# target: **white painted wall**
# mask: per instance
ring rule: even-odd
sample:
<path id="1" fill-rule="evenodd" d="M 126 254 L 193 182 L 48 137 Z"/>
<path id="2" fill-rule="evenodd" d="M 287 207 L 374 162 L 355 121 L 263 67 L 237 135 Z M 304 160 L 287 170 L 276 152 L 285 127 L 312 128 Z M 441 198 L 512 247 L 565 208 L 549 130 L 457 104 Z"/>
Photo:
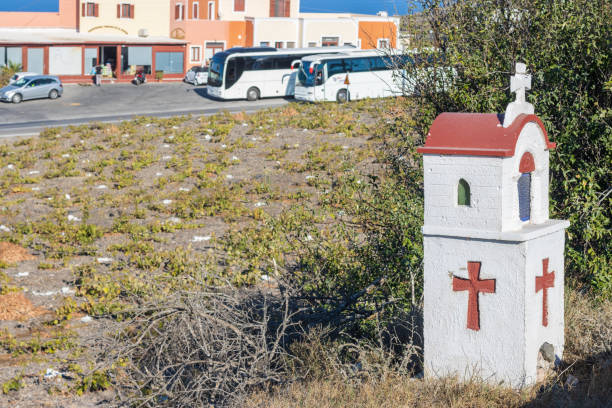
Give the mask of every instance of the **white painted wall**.
<path id="1" fill-rule="evenodd" d="M 501 189 L 502 181 L 503 159 L 495 157 L 435 155 L 425 154 L 423 160 L 424 173 L 425 225 L 430 226 L 441 226 L 451 228 L 458 228 L 479 229 L 493 231 L 501 231 L 502 223 L 501 217 L 502 199 Z M 458 206 L 457 201 L 458 182 L 462 177 L 470 184 L 471 200 L 470 206 Z"/>
<path id="2" fill-rule="evenodd" d="M 82 47 L 71 47 L 53 46 L 49 48 L 49 73 L 52 75 L 81 75 L 82 63 Z"/>
<path id="3" fill-rule="evenodd" d="M 303 38 L 302 36 L 303 47 L 307 47 L 310 42 L 315 42 L 317 46 L 321 46 L 321 40 L 323 36 L 339 37 L 339 45 L 341 46 L 345 43 L 349 42 L 355 45 L 358 43 L 358 22 L 353 19 L 343 19 L 304 19 L 303 22 Z"/>
<path id="4" fill-rule="evenodd" d="M 296 43 L 296 47 L 299 47 L 299 29 L 300 23 L 299 19 L 285 18 L 268 18 L 264 19 L 256 19 L 254 23 L 254 45 L 259 46 L 262 41 L 268 41 L 270 46 L 274 46 L 276 41 L 284 41 L 282 42 L 292 41 Z"/>
<path id="5" fill-rule="evenodd" d="M 479 377 L 493 383 L 503 382 L 514 387 L 533 384 L 536 379 L 537 356 L 542 343 L 547 342 L 553 345 L 558 358 L 562 359 L 564 339 L 563 295 L 564 229 L 524 242 L 493 240 L 483 240 L 424 235 L 424 322 L 425 374 L 430 377 L 456 375 L 464 379 Z M 452 291 L 452 275 L 467 278 L 467 261 L 481 261 L 480 279 L 496 279 L 496 293 L 479 294 L 480 331 L 467 330 L 468 291 Z M 542 327 L 542 291 L 535 293 L 535 276 L 542 276 L 542 262 L 543 258 L 549 258 L 549 272 L 555 270 L 555 287 L 548 289 L 548 327 Z"/>

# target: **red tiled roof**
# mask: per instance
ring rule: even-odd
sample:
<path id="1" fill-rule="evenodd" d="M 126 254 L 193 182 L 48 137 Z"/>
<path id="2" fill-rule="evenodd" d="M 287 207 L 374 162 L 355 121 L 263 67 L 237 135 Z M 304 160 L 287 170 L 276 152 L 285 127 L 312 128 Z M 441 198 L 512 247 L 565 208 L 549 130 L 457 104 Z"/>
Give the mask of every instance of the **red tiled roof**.
<path id="1" fill-rule="evenodd" d="M 431 127 L 424 146 L 417 149 L 418 153 L 429 154 L 495 156 L 508 157 L 514 155 L 517 140 L 522 129 L 528 122 L 535 122 L 542 130 L 547 148 L 552 149 L 556 147 L 555 143 L 549 141 L 546 130 L 542 122 L 535 114 L 520 114 L 507 129 L 502 126 L 504 116 L 496 114 L 466 113 L 442 113 L 434 121 Z"/>

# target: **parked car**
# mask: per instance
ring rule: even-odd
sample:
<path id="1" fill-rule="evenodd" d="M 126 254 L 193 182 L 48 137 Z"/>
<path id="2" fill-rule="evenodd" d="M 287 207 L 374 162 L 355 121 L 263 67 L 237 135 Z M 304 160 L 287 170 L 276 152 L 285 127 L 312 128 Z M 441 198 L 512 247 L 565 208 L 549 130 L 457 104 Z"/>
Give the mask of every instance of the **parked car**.
<path id="1" fill-rule="evenodd" d="M 16 103 L 19 103 L 23 100 L 42 98 L 46 98 L 55 99 L 62 95 L 63 91 L 63 86 L 58 77 L 46 75 L 36 75 L 23 77 L 5 87 L 0 89 L 0 100 Z"/>
<path id="2" fill-rule="evenodd" d="M 201 85 L 207 83 L 208 75 L 208 67 L 202 66 L 194 66 L 189 70 L 185 76 L 184 81 L 191 84 L 196 85 Z"/>
<path id="3" fill-rule="evenodd" d="M 16 72 L 9 80 L 9 84 L 15 82 L 23 77 L 28 76 L 40 75 L 38 73 L 30 72 Z"/>

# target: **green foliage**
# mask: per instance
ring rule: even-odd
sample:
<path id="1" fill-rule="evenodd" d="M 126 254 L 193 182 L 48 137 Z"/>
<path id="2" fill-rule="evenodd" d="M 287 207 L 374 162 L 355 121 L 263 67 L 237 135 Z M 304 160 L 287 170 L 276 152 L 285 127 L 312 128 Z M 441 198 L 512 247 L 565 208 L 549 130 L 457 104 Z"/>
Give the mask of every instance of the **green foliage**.
<path id="1" fill-rule="evenodd" d="M 601 296 L 612 297 L 612 237 L 610 225 L 612 142 L 612 95 L 609 84 L 612 79 L 612 4 L 605 0 L 532 0 L 439 2 L 418 0 L 432 28 L 434 40 L 445 57 L 445 64 L 454 68 L 452 85 L 445 81 L 446 92 L 435 92 L 443 87 L 441 79 L 451 76 L 430 77 L 419 83 L 420 99 L 426 113 L 417 128 L 422 136 L 436 113 L 444 111 L 501 112 L 514 97 L 508 91 L 509 77 L 517 61 L 525 62 L 533 76 L 528 100 L 534 104 L 536 113 L 543 121 L 551 140 L 557 143 L 557 149 L 551 152 L 550 218 L 570 219 L 571 225 L 566 238 L 567 276 L 578 285 L 589 285 Z"/>
<path id="2" fill-rule="evenodd" d="M 13 391 L 17 391 L 25 387 L 25 383 L 22 375 L 17 375 L 19 376 L 14 377 L 2 384 L 2 390 L 3 394 L 9 394 L 9 392 Z"/>

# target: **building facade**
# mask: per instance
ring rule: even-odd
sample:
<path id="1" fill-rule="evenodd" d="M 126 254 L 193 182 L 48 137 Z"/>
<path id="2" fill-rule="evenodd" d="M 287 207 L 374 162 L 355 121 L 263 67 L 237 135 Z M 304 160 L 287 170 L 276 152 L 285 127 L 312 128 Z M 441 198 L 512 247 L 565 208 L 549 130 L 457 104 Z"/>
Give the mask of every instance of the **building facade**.
<path id="1" fill-rule="evenodd" d="M 397 48 L 399 31 L 399 18 L 383 15 L 361 15 L 346 13 L 300 13 L 300 0 L 171 0 L 170 37 L 187 41 L 189 50 L 188 66 L 206 64 L 215 53 L 235 46 L 270 46 L 278 48 L 298 48 L 343 45 L 352 45 L 362 49 L 385 48 Z"/>
<path id="2" fill-rule="evenodd" d="M 25 71 L 59 76 L 64 82 L 86 82 L 91 80 L 93 66 L 103 65 L 103 78 L 109 81 L 129 82 L 137 71 L 143 71 L 151 79 L 161 76 L 165 80 L 182 80 L 186 67 L 187 48 L 184 40 L 169 38 L 169 19 L 170 11 L 169 0 L 58 0 L 57 12 L 0 12 L 0 66 L 12 63 L 20 64 Z"/>

